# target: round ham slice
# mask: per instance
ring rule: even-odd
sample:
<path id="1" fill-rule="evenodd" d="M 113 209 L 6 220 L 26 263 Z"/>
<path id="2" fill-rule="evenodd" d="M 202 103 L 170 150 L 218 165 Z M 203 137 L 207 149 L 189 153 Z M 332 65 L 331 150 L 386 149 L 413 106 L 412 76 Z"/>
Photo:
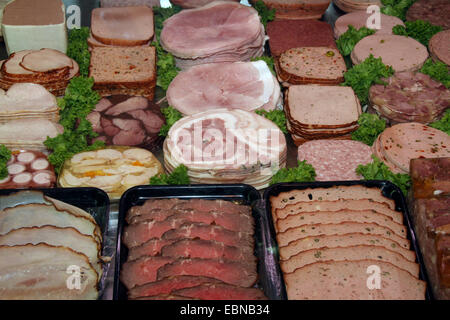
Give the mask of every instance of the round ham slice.
<path id="1" fill-rule="evenodd" d="M 171 83 L 167 91 L 167 97 L 169 104 L 186 116 L 201 112 L 219 108 L 239 109 L 250 111 L 263 108 L 269 111 L 275 109 L 278 100 L 280 95 L 280 90 L 277 90 L 274 79 L 266 63 L 262 61 L 255 62 L 214 63 L 195 66 L 186 71 L 180 72 Z"/>
<path id="2" fill-rule="evenodd" d="M 384 64 L 392 67 L 396 72 L 407 71 L 415 71 L 421 68 L 428 57 L 428 51 L 426 47 L 414 39 L 409 37 L 394 35 L 381 35 L 375 34 L 364 38 L 356 44 L 351 54 L 351 59 L 354 64 L 362 63 L 371 54 L 376 58 L 381 57 Z"/>
<path id="3" fill-rule="evenodd" d="M 357 29 L 359 29 L 362 27 L 367 27 L 368 22 L 371 22 L 370 18 L 372 14 L 369 14 L 365 11 L 356 11 L 341 16 L 336 20 L 334 28 L 334 34 L 336 39 L 340 37 L 344 33 L 347 31 L 349 25 L 351 25 Z M 402 20 L 396 17 L 383 14 L 380 14 L 380 29 L 375 29 L 377 34 L 392 34 L 392 28 L 397 25 L 405 26 Z"/>
<path id="4" fill-rule="evenodd" d="M 8 60 L 6 60 L 3 64 L 1 69 L 2 73 L 9 77 L 15 77 L 19 78 L 34 75 L 34 72 L 26 69 L 21 66 L 20 63 L 21 63 L 24 56 L 34 51 L 32 50 L 25 50 L 13 53 L 12 53 Z"/>
<path id="5" fill-rule="evenodd" d="M 73 68 L 73 60 L 61 52 L 57 50 L 45 48 L 38 51 L 34 51 L 27 54 L 23 56 L 20 66 L 27 70 L 31 71 L 40 72 L 44 72 L 55 71 L 66 67 Z"/>
<path id="6" fill-rule="evenodd" d="M 301 145 L 298 149 L 298 160 L 301 161 L 305 160 L 314 167 L 317 181 L 359 180 L 361 177 L 356 174 L 357 165 L 364 165 L 370 163 L 372 152 L 370 147 L 358 141 L 348 140 L 312 140 Z"/>
<path id="7" fill-rule="evenodd" d="M 196 8 L 204 6 L 214 1 L 215 0 L 172 0 L 171 3 L 174 3 L 172 4 L 177 5 L 183 8 Z M 225 1 L 235 1 L 240 2 L 237 0 L 222 0 Z"/>
<path id="8" fill-rule="evenodd" d="M 429 48 L 432 56 L 434 60 L 439 60 L 448 65 L 450 65 L 450 30 L 446 30 L 440 32 L 436 34 L 430 39 L 429 44 Z"/>
<path id="9" fill-rule="evenodd" d="M 386 161 L 390 162 L 401 169 L 405 173 L 409 173 L 410 159 L 421 158 L 429 158 L 450 157 L 450 136 L 440 130 L 418 123 L 401 123 L 386 129 L 380 136 L 380 148 L 385 157 Z"/>
<path id="10" fill-rule="evenodd" d="M 409 8 L 406 15 L 406 19 L 409 21 L 422 20 L 427 21 L 434 25 L 442 26 L 444 30 L 450 29 L 450 1 L 446 0 L 418 0 Z"/>
<path id="11" fill-rule="evenodd" d="M 257 11 L 250 7 L 233 2 L 216 1 L 200 8 L 183 10 L 179 13 L 174 15 L 165 21 L 160 40 L 162 47 L 176 57 L 193 59 L 213 55 L 223 51 L 232 53 L 243 47 L 245 52 L 249 47 L 262 47 L 264 41 L 264 37 L 259 41 L 261 33 L 264 29 L 260 21 Z M 239 59 L 233 61 L 239 61 Z"/>

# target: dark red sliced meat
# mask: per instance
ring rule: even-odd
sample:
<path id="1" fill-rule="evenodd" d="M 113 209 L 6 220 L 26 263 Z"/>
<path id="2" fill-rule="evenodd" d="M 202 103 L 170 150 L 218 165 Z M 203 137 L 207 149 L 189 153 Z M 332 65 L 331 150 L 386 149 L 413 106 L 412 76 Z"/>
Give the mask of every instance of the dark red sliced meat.
<path id="1" fill-rule="evenodd" d="M 165 240 L 182 239 L 193 239 L 212 240 L 223 243 L 230 246 L 253 248 L 254 246 L 254 240 L 253 236 L 247 233 L 236 232 L 228 230 L 220 226 L 204 224 L 202 223 L 186 223 L 175 229 L 167 231 L 161 238 Z"/>
<path id="2" fill-rule="evenodd" d="M 162 266 L 157 273 L 157 278 L 162 279 L 167 277 L 183 275 L 201 276 L 214 278 L 222 281 L 226 283 L 243 287 L 250 287 L 256 283 L 257 279 L 256 269 L 246 263 L 241 263 L 233 261 L 214 259 L 195 259 L 179 259 L 169 264 Z"/>
<path id="3" fill-rule="evenodd" d="M 171 293 L 176 295 L 188 297 L 203 300 L 268 300 L 262 290 L 255 288 L 247 288 L 230 285 L 226 284 L 221 284 L 205 283 L 198 286 L 177 290 Z"/>
<path id="4" fill-rule="evenodd" d="M 145 256 L 133 261 L 128 261 L 123 264 L 122 269 L 120 275 L 120 280 L 128 289 L 148 283 L 153 282 L 157 280 L 157 273 L 159 268 L 167 264 L 171 263 L 175 261 L 175 259 L 170 257 L 151 257 Z"/>
<path id="5" fill-rule="evenodd" d="M 251 248 L 228 246 L 220 242 L 212 240 L 190 239 L 182 239 L 166 246 L 162 247 L 161 254 L 164 256 L 175 257 L 192 258 L 215 259 L 226 259 L 232 261 L 245 261 L 252 264 L 256 267 L 256 259 Z"/>
<path id="6" fill-rule="evenodd" d="M 196 199 L 192 199 L 187 202 L 182 202 L 176 205 L 175 209 L 187 211 L 208 212 L 218 212 L 232 214 L 238 214 L 251 215 L 251 207 L 244 205 L 234 203 L 230 201 L 222 200 L 212 200 Z"/>
<path id="7" fill-rule="evenodd" d="M 171 277 L 145 284 L 145 285 L 135 287 L 128 291 L 128 299 L 134 299 L 140 297 L 157 296 L 165 294 L 169 294 L 176 290 L 197 286 L 204 283 L 223 283 L 216 279 L 204 277 L 190 276 L 174 276 L 176 277 Z"/>
<path id="8" fill-rule="evenodd" d="M 148 214 L 152 212 L 156 213 L 160 211 L 169 210 L 173 208 L 178 203 L 182 202 L 186 202 L 188 200 L 183 200 L 175 198 L 169 199 L 150 199 L 145 201 L 143 205 L 139 206 L 134 206 L 127 211 L 126 217 L 126 221 L 131 224 L 131 219 L 136 216 L 139 216 L 143 214 Z M 167 217 L 173 214 L 173 211 L 172 214 L 165 216 Z M 165 219 L 160 220 L 166 220 Z"/>
<path id="9" fill-rule="evenodd" d="M 133 299 L 134 300 L 199 300 L 197 299 L 180 296 L 172 295 L 168 294 L 165 294 L 156 296 L 141 297 Z"/>
<path id="10" fill-rule="evenodd" d="M 142 256 L 155 256 L 160 254 L 163 247 L 171 244 L 176 240 L 164 240 L 156 238 L 153 238 L 142 244 L 141 245 L 130 248 L 127 260 L 130 261 L 134 260 Z"/>
<path id="11" fill-rule="evenodd" d="M 160 221 L 148 221 L 135 224 L 129 225 L 125 227 L 122 242 L 129 248 L 137 246 L 142 244 L 153 238 L 160 238 L 163 234 L 169 230 L 177 228 L 187 221 L 186 220 L 180 219 L 172 219 L 159 222 Z"/>

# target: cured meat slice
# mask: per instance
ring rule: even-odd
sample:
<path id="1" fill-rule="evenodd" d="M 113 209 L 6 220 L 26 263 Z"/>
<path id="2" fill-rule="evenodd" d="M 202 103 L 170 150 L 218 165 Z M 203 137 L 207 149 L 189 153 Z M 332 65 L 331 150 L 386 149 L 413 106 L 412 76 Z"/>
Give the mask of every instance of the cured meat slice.
<path id="1" fill-rule="evenodd" d="M 154 33 L 153 18 L 153 13 L 152 9 L 146 6 L 136 6 L 132 7 L 117 8 L 113 7 L 109 8 L 96 8 L 92 10 L 91 27 L 92 36 L 98 41 L 107 45 L 134 46 L 143 45 L 149 42 L 152 38 Z"/>
<path id="2" fill-rule="evenodd" d="M 324 223 L 322 224 L 335 223 L 340 223 L 346 221 L 353 221 L 362 223 L 366 222 L 371 223 L 375 223 L 381 226 L 384 226 L 390 229 L 399 236 L 406 238 L 406 227 L 402 224 L 393 221 L 391 217 L 370 210 L 360 211 L 345 209 L 344 210 L 334 211 L 323 211 L 303 212 L 291 215 L 283 219 L 279 219 L 277 222 L 277 227 L 280 235 L 285 232 L 289 232 L 290 228 L 295 228 L 306 225 Z"/>
<path id="3" fill-rule="evenodd" d="M 439 32 L 433 36 L 430 40 L 428 45 L 431 55 L 434 60 L 438 60 L 450 66 L 450 53 L 448 49 L 450 46 L 450 30 L 445 30 L 440 32 Z"/>
<path id="4" fill-rule="evenodd" d="M 224 243 L 225 245 L 237 247 L 245 247 L 254 248 L 254 240 L 253 236 L 247 233 L 240 233 L 227 230 L 219 226 L 203 224 L 201 223 L 189 223 L 180 226 L 176 229 L 169 230 L 163 235 L 162 239 L 166 240 L 191 239 L 213 240 L 215 241 Z"/>
<path id="5" fill-rule="evenodd" d="M 171 82 L 167 91 L 167 95 L 168 103 L 183 114 L 189 115 L 213 109 L 225 108 L 234 109 L 242 109 L 248 111 L 252 111 L 258 109 L 273 110 L 276 106 L 273 101 L 277 102 L 280 96 L 279 90 L 276 90 L 274 79 L 266 63 L 262 61 L 255 62 L 213 63 L 195 66 L 186 71 L 180 72 Z M 276 93 L 277 97 L 271 97 Z"/>
<path id="6" fill-rule="evenodd" d="M 287 260 L 296 255 L 302 252 L 309 250 L 325 248 L 334 248 L 365 245 L 368 246 L 374 245 L 383 247 L 401 254 L 407 261 L 415 262 L 416 258 L 416 255 L 414 251 L 403 248 L 399 244 L 392 240 L 382 236 L 359 233 L 349 233 L 345 234 L 326 234 L 313 236 L 300 239 L 292 242 L 286 247 L 280 248 L 280 258 L 282 261 Z"/>
<path id="7" fill-rule="evenodd" d="M 137 286 L 128 291 L 128 298 L 133 299 L 141 297 L 146 297 L 157 296 L 165 294 L 171 294 L 173 291 L 197 286 L 206 283 L 221 283 L 221 281 L 213 278 L 193 276 L 183 275 L 185 276 L 177 276 L 165 278 L 164 279 L 149 283 L 141 286 Z"/>
<path id="8" fill-rule="evenodd" d="M 409 71 L 415 71 L 421 68 L 428 57 L 428 51 L 426 47 L 419 42 L 412 38 L 398 35 L 382 35 L 374 34 L 364 38 L 356 44 L 351 54 L 352 63 L 357 64 L 362 63 L 371 54 L 376 58 L 381 57 L 384 64 L 392 67 L 396 72 Z"/>
<path id="9" fill-rule="evenodd" d="M 398 223 L 403 224 L 403 215 L 401 212 L 390 209 L 386 203 L 381 203 L 371 199 L 362 199 L 358 200 L 346 199 L 341 199 L 333 201 L 319 200 L 320 201 L 303 202 L 301 201 L 294 204 L 291 204 L 282 209 L 274 209 L 274 221 L 280 219 L 284 219 L 292 215 L 303 212 L 320 211 L 330 211 L 332 212 L 344 209 L 357 210 L 371 210 L 388 216 Z"/>
<path id="10" fill-rule="evenodd" d="M 166 169 L 170 172 L 183 163 L 188 169 L 188 174 L 192 183 L 245 183 L 253 185 L 258 190 L 268 185 L 273 173 L 268 169 L 273 166 L 284 167 L 286 159 L 286 143 L 284 135 L 274 123 L 257 114 L 237 109 L 232 110 L 224 109 L 217 109 L 182 118 L 172 126 L 164 143 L 164 159 Z"/>
<path id="11" fill-rule="evenodd" d="M 162 47 L 167 51 L 179 58 L 189 59 L 193 60 L 197 58 L 210 57 L 222 53 L 222 57 L 214 58 L 215 62 L 224 61 L 242 61 L 241 57 L 245 55 L 250 48 L 258 48 L 259 55 L 264 41 L 264 28 L 255 9 L 233 2 L 216 1 L 200 8 L 184 10 L 179 13 L 174 15 L 165 21 L 160 40 Z M 252 57 L 257 55 L 246 57 L 247 62 Z"/>
<path id="12" fill-rule="evenodd" d="M 160 254 L 162 248 L 171 244 L 177 240 L 164 240 L 156 238 L 153 238 L 140 245 L 129 248 L 128 256 L 127 260 L 131 261 L 139 258 L 142 256 L 155 256 Z"/>
<path id="13" fill-rule="evenodd" d="M 448 0 L 419 0 L 414 2 L 407 12 L 406 17 L 408 21 L 422 20 L 427 21 L 434 25 L 442 26 L 444 30 L 450 29 L 450 22 L 448 18 L 450 15 L 450 4 Z"/>
<path id="14" fill-rule="evenodd" d="M 172 3 L 179 6 L 183 8 L 196 8 L 204 6 L 216 0 L 172 0 Z M 237 0 L 221 0 L 224 1 L 235 1 L 240 2 Z"/>
<path id="15" fill-rule="evenodd" d="M 385 156 L 387 161 L 392 163 L 401 169 L 405 173 L 409 173 L 410 164 L 410 160 L 416 158 L 429 158 L 450 157 L 450 136 L 440 130 L 429 127 L 419 123 L 401 123 L 386 129 L 380 136 L 381 150 Z"/>
<path id="16" fill-rule="evenodd" d="M 189 239 L 182 239 L 165 246 L 161 249 L 161 255 L 164 256 L 174 257 L 191 258 L 214 259 L 224 259 L 232 261 L 246 261 L 250 264 L 255 264 L 256 269 L 256 259 L 251 248 L 229 246 L 213 240 Z"/>
<path id="17" fill-rule="evenodd" d="M 256 269 L 246 264 L 232 261 L 213 259 L 195 259 L 178 259 L 174 262 L 165 265 L 158 270 L 158 280 L 162 279 L 166 277 L 182 275 L 203 276 L 214 278 L 233 285 L 244 287 L 250 287 L 256 283 L 257 279 Z"/>
<path id="18" fill-rule="evenodd" d="M 73 60 L 64 54 L 57 50 L 45 48 L 38 51 L 34 50 L 30 52 L 23 56 L 20 66 L 27 70 L 35 72 L 46 72 L 58 70 L 64 68 L 73 68 Z"/>
<path id="19" fill-rule="evenodd" d="M 160 268 L 165 265 L 174 261 L 174 259 L 170 257 L 164 257 L 156 256 L 154 257 L 145 256 L 133 261 L 127 261 L 122 265 L 122 269 L 120 275 L 120 280 L 128 289 L 148 283 L 153 282 L 157 280 L 157 273 Z"/>
<path id="20" fill-rule="evenodd" d="M 373 223 L 345 222 L 333 224 L 324 224 L 306 225 L 288 229 L 287 231 L 277 234 L 277 241 L 280 248 L 282 247 L 289 246 L 292 242 L 309 236 L 313 236 L 325 234 L 333 234 L 340 235 L 350 233 L 359 233 L 383 236 L 392 240 L 404 248 L 409 249 L 410 243 L 408 240 L 395 234 L 392 230 L 386 227 Z"/>
<path id="21" fill-rule="evenodd" d="M 95 271 L 89 263 L 87 257 L 68 248 L 62 247 L 55 247 L 44 244 L 33 245 L 28 244 L 20 246 L 0 246 L 0 295 L 2 299 L 13 300 L 32 300 L 45 299 L 54 300 L 59 299 L 63 300 L 70 299 L 97 299 L 98 295 L 97 284 L 97 275 Z M 67 282 L 69 275 L 67 272 L 70 266 L 78 266 L 81 275 L 80 282 L 80 290 L 72 290 L 68 289 Z"/>
<path id="22" fill-rule="evenodd" d="M 55 96 L 50 93 L 41 85 L 30 83 L 18 83 L 11 86 L 6 92 L 0 93 L 0 103 L 2 107 L 0 111 L 0 117 L 5 116 L 19 115 L 19 114 L 24 116 L 28 114 L 52 112 L 58 111 L 58 108 Z"/>
<path id="23" fill-rule="evenodd" d="M 419 72 L 415 73 L 411 72 L 397 72 L 393 76 L 386 79 L 384 85 L 377 84 L 372 86 L 369 91 L 369 97 L 373 108 L 382 116 L 392 122 L 419 122 L 424 124 L 435 121 L 445 110 L 450 104 L 450 90 L 446 89 L 444 85 L 428 76 Z"/>
<path id="24" fill-rule="evenodd" d="M 290 273 L 311 263 L 326 261 L 346 261 L 368 259 L 383 261 L 388 262 L 408 272 L 417 279 L 419 275 L 419 266 L 417 263 L 406 260 L 403 256 L 398 253 L 379 246 L 362 245 L 360 246 L 353 246 L 333 248 L 321 248 L 304 251 L 286 260 L 281 262 L 281 267 L 284 273 Z"/>
<path id="25" fill-rule="evenodd" d="M 305 160 L 314 167 L 316 174 L 316 180 L 321 181 L 357 180 L 361 178 L 356 172 L 358 165 L 365 165 L 372 162 L 372 152 L 370 147 L 358 141 L 348 140 L 314 140 L 305 143 L 298 148 L 298 160 L 301 161 Z"/>
<path id="26" fill-rule="evenodd" d="M 359 29 L 362 27 L 367 27 L 376 31 L 376 34 L 392 34 L 392 28 L 397 25 L 404 25 L 403 21 L 397 17 L 383 14 L 380 14 L 380 29 L 375 29 L 368 23 L 372 22 L 370 18 L 372 14 L 365 11 L 356 11 L 340 16 L 336 21 L 334 27 L 334 34 L 336 39 L 340 37 L 344 33 L 347 31 L 349 25 L 352 25 L 354 28 Z"/>
<path id="27" fill-rule="evenodd" d="M 176 295 L 186 296 L 186 297 L 204 300 L 267 300 L 267 298 L 264 294 L 262 290 L 255 288 L 245 288 L 226 284 L 218 283 L 204 283 L 197 286 L 175 290 L 173 293 Z"/>
<path id="28" fill-rule="evenodd" d="M 412 300 L 425 300 L 426 283 L 418 279 L 407 272 L 387 262 L 372 260 L 360 260 L 358 261 L 343 261 L 321 262 L 313 263 L 298 269 L 291 273 L 284 275 L 288 299 L 292 300 L 303 299 L 314 300 L 319 299 L 323 300 L 334 299 L 348 300 L 352 299 L 379 300 L 399 300 L 403 299 Z M 381 270 L 381 283 L 383 284 L 379 290 L 370 290 L 367 284 L 367 268 L 372 265 L 377 265 Z"/>

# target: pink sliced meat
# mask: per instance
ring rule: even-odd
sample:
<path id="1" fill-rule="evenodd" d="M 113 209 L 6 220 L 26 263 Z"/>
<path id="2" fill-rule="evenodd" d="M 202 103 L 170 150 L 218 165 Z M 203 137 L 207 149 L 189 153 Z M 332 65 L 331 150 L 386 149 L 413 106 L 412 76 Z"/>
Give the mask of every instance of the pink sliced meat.
<path id="1" fill-rule="evenodd" d="M 133 118 L 141 121 L 145 128 L 148 133 L 155 134 L 159 133 L 161 127 L 164 123 L 164 119 L 157 114 L 153 112 L 150 110 L 135 110 L 131 111 L 126 112 L 133 117 Z"/>
<path id="2" fill-rule="evenodd" d="M 146 284 L 141 286 L 137 286 L 131 289 L 128 293 L 128 299 L 134 299 L 140 297 L 158 296 L 164 294 L 169 294 L 176 290 L 193 287 L 206 283 L 217 284 L 222 282 L 214 278 L 191 276 L 176 276 L 174 277 L 164 278 L 164 279 Z"/>
<path id="3" fill-rule="evenodd" d="M 107 98 L 104 98 L 100 99 L 96 106 L 94 110 L 98 112 L 102 112 L 106 110 L 112 106 L 112 102 Z"/>
<path id="4" fill-rule="evenodd" d="M 223 243 L 230 246 L 240 247 L 242 246 L 252 248 L 254 247 L 254 240 L 253 236 L 247 233 L 242 233 L 230 231 L 220 226 L 197 223 L 188 223 L 178 227 L 178 228 L 170 230 L 164 233 L 162 239 L 169 240 L 186 238 L 187 239 L 194 239 L 198 238 L 204 240 L 212 240 Z"/>
<path id="5" fill-rule="evenodd" d="M 133 218 L 141 215 L 145 214 L 149 215 L 149 220 L 155 220 L 160 221 L 164 220 L 168 217 L 173 214 L 172 208 L 177 204 L 181 202 L 185 202 L 188 200 L 183 200 L 176 198 L 171 198 L 169 199 L 154 199 L 146 200 L 143 205 L 138 206 L 134 206 L 128 210 L 125 218 L 128 223 L 131 223 Z"/>
<path id="6" fill-rule="evenodd" d="M 187 275 L 211 277 L 222 281 L 229 284 L 245 287 L 250 287 L 256 283 L 257 279 L 256 269 L 247 264 L 217 259 L 195 259 L 178 259 L 173 262 L 160 267 L 157 273 L 158 280 L 172 276 Z"/>
<path id="7" fill-rule="evenodd" d="M 203 300 L 267 300 L 267 298 L 262 290 L 255 288 L 248 288 L 235 286 L 222 283 L 204 283 L 197 286 L 185 288 L 173 291 L 172 294 Z"/>
<path id="8" fill-rule="evenodd" d="M 246 261 L 250 264 L 254 264 L 256 269 L 256 259 L 251 248 L 228 246 L 220 242 L 197 239 L 183 239 L 165 246 L 161 250 L 161 256 L 191 258 L 214 259 L 226 259 L 232 261 Z"/>
<path id="9" fill-rule="evenodd" d="M 114 136 L 120 132 L 120 128 L 117 127 L 113 125 L 112 121 L 111 121 L 108 119 L 102 117 L 101 120 L 101 125 L 105 134 L 109 135 L 110 136 Z"/>
<path id="10" fill-rule="evenodd" d="M 369 164 L 372 160 L 372 151 L 370 147 L 358 141 L 348 140 L 312 140 L 301 145 L 298 149 L 298 160 L 301 161 L 305 160 L 314 167 L 317 181 L 359 180 L 360 178 L 356 173 L 356 168 L 360 165 Z"/>
<path id="11" fill-rule="evenodd" d="M 105 112 L 106 115 L 116 116 L 123 113 L 135 110 L 142 110 L 147 108 L 148 106 L 148 100 L 144 97 L 138 96 L 134 96 L 136 97 L 131 97 L 124 101 L 115 105 L 107 110 Z"/>
<path id="12" fill-rule="evenodd" d="M 177 240 L 164 240 L 156 238 L 153 238 L 142 244 L 138 246 L 131 247 L 129 251 L 127 260 L 131 261 L 137 259 L 142 256 L 153 256 L 160 255 L 162 248 L 171 244 Z"/>
<path id="13" fill-rule="evenodd" d="M 157 273 L 160 268 L 166 264 L 174 262 L 174 259 L 169 257 L 148 257 L 146 256 L 133 261 L 128 261 L 123 264 L 121 272 L 120 277 L 121 282 L 129 289 L 139 285 L 142 285 L 146 283 L 153 282 L 157 280 Z"/>
<path id="14" fill-rule="evenodd" d="M 216 0 L 172 0 L 172 3 L 179 6 L 183 8 L 194 8 L 201 7 L 214 1 Z M 224 1 L 239 1 L 237 0 L 221 0 Z"/>
<path id="15" fill-rule="evenodd" d="M 145 131 L 141 128 L 137 126 L 139 125 L 140 127 L 140 122 L 136 122 L 136 126 L 133 126 L 131 130 L 123 130 L 121 131 L 113 137 L 112 141 L 114 145 L 137 146 L 143 143 L 145 139 L 146 135 Z M 125 121 L 134 121 L 132 120 L 122 120 Z"/>

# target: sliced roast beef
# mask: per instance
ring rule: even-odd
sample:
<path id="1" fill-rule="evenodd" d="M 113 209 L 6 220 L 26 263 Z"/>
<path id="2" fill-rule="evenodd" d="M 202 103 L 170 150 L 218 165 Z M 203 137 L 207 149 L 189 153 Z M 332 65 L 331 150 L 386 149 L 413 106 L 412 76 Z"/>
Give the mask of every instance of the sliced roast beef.
<path id="1" fill-rule="evenodd" d="M 215 259 L 195 259 L 179 259 L 163 266 L 158 270 L 157 275 L 158 280 L 172 276 L 182 275 L 203 276 L 215 278 L 229 284 L 245 287 L 250 287 L 256 283 L 257 279 L 256 269 L 246 263 L 242 263 L 231 261 Z"/>
<path id="2" fill-rule="evenodd" d="M 128 299 L 134 299 L 139 297 L 158 296 L 164 294 L 170 294 L 176 290 L 198 286 L 204 283 L 218 284 L 223 282 L 213 278 L 192 276 L 186 276 L 178 276 L 165 278 L 154 282 L 151 282 L 141 286 L 137 286 L 131 289 L 128 293 Z"/>
<path id="3" fill-rule="evenodd" d="M 204 283 L 194 287 L 185 288 L 178 290 L 174 291 L 173 294 L 193 298 L 204 300 L 267 300 L 267 298 L 264 294 L 262 290 L 255 288 L 245 288 L 232 285 L 225 284 L 219 283 Z"/>
<path id="4" fill-rule="evenodd" d="M 176 241 L 174 240 L 162 240 L 157 238 L 153 238 L 140 245 L 130 248 L 127 260 L 130 261 L 134 260 L 142 256 L 155 256 L 160 254 L 163 247 L 171 244 Z"/>
<path id="5" fill-rule="evenodd" d="M 243 247 L 238 247 L 228 246 L 220 242 L 212 240 L 211 241 L 198 239 L 183 239 L 165 246 L 161 250 L 162 256 L 175 257 L 192 258 L 215 259 L 225 259 L 233 261 L 245 261 L 256 266 L 256 259 L 251 248 Z"/>
<path id="6" fill-rule="evenodd" d="M 220 226 L 200 223 L 187 223 L 168 231 L 163 234 L 162 239 L 168 240 L 185 238 L 190 239 L 194 239 L 198 238 L 204 240 L 213 240 L 224 243 L 226 245 L 239 247 L 244 246 L 252 248 L 254 247 L 254 240 L 253 236 L 247 233 L 243 233 L 230 231 Z"/>
<path id="7" fill-rule="evenodd" d="M 121 272 L 120 277 L 121 282 L 129 289 L 146 283 L 153 282 L 157 280 L 157 273 L 159 268 L 167 264 L 175 261 L 175 259 L 170 257 L 151 257 L 145 256 L 133 261 L 128 261 L 123 264 Z"/>

